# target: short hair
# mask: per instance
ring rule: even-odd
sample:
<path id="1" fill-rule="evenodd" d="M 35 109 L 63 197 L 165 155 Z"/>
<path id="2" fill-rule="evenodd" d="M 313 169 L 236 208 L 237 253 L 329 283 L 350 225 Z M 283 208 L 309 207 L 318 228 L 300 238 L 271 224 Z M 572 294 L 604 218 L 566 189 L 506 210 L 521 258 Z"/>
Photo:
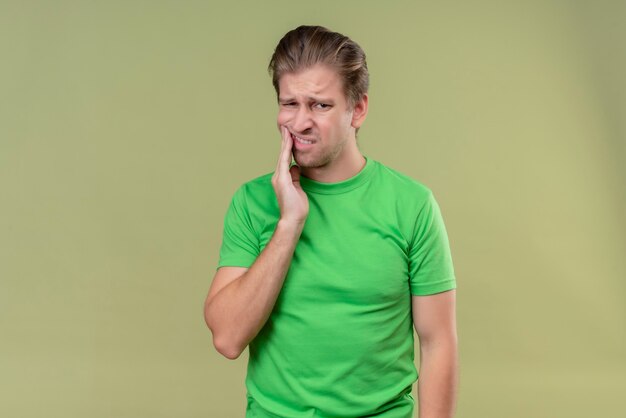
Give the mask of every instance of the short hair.
<path id="1" fill-rule="evenodd" d="M 301 25 L 285 34 L 276 47 L 268 67 L 277 96 L 279 95 L 279 79 L 286 73 L 294 73 L 313 66 L 319 63 L 327 65 L 337 71 L 340 76 L 345 97 L 348 103 L 349 108 L 353 108 L 360 99 L 368 92 L 369 84 L 369 75 L 366 60 L 366 56 L 362 48 L 348 37 L 321 26 L 311 26 Z"/>

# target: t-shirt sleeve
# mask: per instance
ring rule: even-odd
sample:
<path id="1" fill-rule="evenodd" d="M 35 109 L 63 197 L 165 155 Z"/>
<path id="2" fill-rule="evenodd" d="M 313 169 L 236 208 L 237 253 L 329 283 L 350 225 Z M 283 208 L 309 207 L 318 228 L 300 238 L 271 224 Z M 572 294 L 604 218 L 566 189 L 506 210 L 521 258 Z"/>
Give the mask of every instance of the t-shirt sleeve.
<path id="1" fill-rule="evenodd" d="M 244 185 L 237 190 L 233 196 L 225 216 L 223 229 L 222 240 L 217 268 L 224 266 L 231 266 L 250 267 L 259 255 L 259 239 L 252 226 L 251 218 L 248 211 L 248 207 L 245 200 L 245 192 Z"/>
<path id="2" fill-rule="evenodd" d="M 447 233 L 441 213 L 440 208 L 431 191 L 429 190 L 427 198 L 418 213 L 409 250 L 409 276 L 411 295 L 428 295 L 442 292 L 456 288 L 456 280 Z"/>

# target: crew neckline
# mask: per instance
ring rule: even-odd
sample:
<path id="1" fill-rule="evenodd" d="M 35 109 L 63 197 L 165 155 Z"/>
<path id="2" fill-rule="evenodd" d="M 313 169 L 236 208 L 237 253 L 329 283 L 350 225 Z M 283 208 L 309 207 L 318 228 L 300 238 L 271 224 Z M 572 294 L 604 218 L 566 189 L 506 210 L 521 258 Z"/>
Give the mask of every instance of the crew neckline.
<path id="1" fill-rule="evenodd" d="M 355 175 L 345 180 L 337 182 L 320 182 L 301 175 L 300 178 L 300 182 L 302 189 L 308 192 L 323 194 L 336 194 L 345 193 L 354 189 L 366 183 L 374 172 L 374 161 L 363 154 L 366 161 L 365 166 Z"/>

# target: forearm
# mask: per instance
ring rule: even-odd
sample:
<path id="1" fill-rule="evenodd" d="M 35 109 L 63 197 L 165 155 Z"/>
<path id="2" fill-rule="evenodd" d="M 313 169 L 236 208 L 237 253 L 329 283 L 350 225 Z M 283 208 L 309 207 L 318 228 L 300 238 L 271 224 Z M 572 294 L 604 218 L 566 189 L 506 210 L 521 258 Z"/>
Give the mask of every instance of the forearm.
<path id="1" fill-rule="evenodd" d="M 434 341 L 420 343 L 420 365 L 418 385 L 419 418 L 452 418 L 455 412 L 458 381 L 458 347 L 456 335 Z"/>
<path id="2" fill-rule="evenodd" d="M 251 267 L 242 276 L 225 287 L 216 294 L 205 308 L 208 325 L 212 332 L 216 346 L 222 347 L 223 354 L 229 358 L 237 358 L 249 343 L 259 332 L 269 317 L 279 295 L 292 259 L 294 251 L 302 231 L 302 226 L 279 221 L 272 237 Z"/>

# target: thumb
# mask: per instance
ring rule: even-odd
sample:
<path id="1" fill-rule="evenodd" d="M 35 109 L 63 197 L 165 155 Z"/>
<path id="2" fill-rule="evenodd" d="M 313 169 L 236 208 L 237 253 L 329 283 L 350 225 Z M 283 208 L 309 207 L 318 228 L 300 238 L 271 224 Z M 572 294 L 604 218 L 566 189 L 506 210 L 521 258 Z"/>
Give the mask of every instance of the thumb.
<path id="1" fill-rule="evenodd" d="M 300 167 L 294 164 L 290 167 L 289 171 L 292 178 L 292 182 L 297 183 L 299 183 L 300 179 Z"/>

